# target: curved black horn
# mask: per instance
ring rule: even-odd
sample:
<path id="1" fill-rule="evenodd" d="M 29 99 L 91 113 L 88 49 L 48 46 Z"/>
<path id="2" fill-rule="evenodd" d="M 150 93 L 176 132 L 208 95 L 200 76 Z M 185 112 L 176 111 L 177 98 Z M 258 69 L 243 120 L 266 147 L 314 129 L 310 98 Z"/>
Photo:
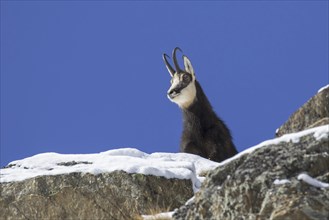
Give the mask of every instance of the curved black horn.
<path id="1" fill-rule="evenodd" d="M 178 47 L 176 47 L 173 51 L 173 59 L 175 67 L 177 72 L 182 72 L 177 61 L 176 55 L 176 51 L 178 50 L 182 52 L 182 50 Z"/>
<path id="2" fill-rule="evenodd" d="M 173 76 L 175 72 L 175 70 L 173 68 L 169 63 L 167 59 L 168 58 L 170 57 L 168 55 L 164 53 L 163 55 L 163 59 L 168 70 L 171 76 Z"/>

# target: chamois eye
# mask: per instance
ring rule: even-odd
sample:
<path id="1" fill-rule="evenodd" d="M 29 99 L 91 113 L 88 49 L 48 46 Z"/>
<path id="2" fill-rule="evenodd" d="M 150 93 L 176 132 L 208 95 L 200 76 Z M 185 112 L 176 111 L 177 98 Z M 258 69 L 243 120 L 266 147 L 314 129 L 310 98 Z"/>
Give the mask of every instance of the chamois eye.
<path id="1" fill-rule="evenodd" d="M 190 80 L 190 76 L 188 74 L 184 74 L 183 77 L 183 81 L 185 82 L 189 82 Z"/>

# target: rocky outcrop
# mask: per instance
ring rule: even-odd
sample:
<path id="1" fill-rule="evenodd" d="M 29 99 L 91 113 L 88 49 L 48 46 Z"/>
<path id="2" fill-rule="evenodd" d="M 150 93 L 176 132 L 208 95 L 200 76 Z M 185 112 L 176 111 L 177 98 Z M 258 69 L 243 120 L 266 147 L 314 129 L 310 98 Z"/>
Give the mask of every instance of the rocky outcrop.
<path id="1" fill-rule="evenodd" d="M 146 214 L 153 210 L 165 210 L 177 208 L 193 195 L 192 185 L 190 180 L 169 179 L 155 176 L 139 174 L 130 174 L 120 171 L 109 173 L 103 173 L 96 175 L 85 173 L 73 173 L 50 176 L 41 176 L 17 182 L 1 183 L 0 214 L 0 219 L 66 219 L 134 219 L 141 214 Z"/>
<path id="2" fill-rule="evenodd" d="M 210 172 L 203 184 L 201 189 L 195 196 L 194 200 L 176 210 L 173 215 L 173 219 L 192 219 L 259 220 L 265 219 L 278 220 L 325 220 L 329 219 L 329 120 L 329 88 L 325 87 L 291 116 L 287 122 L 278 130 L 277 135 L 282 137 L 264 142 L 220 164 L 218 168 Z M 308 128 L 314 129 L 304 130 Z"/>
<path id="3" fill-rule="evenodd" d="M 329 87 L 327 86 L 322 89 L 320 89 L 318 93 L 309 100 L 300 108 L 294 113 L 290 117 L 276 132 L 276 136 L 279 137 L 285 134 L 292 133 L 315 127 L 322 125 L 329 124 Z"/>
<path id="4" fill-rule="evenodd" d="M 138 219 L 140 215 L 177 209 L 172 213 L 158 216 L 171 216 L 175 219 L 190 219 L 261 220 L 265 219 L 276 220 L 316 220 L 329 219 L 329 125 L 326 124 L 329 117 L 328 110 L 328 94 L 329 88 L 325 88 L 298 110 L 278 131 L 279 138 L 266 141 L 243 152 L 219 164 L 194 155 L 156 153 L 149 155 L 134 149 L 118 149 L 94 155 L 61 155 L 53 153 L 42 154 L 11 163 L 4 169 L 0 170 L 0 219 Z M 207 175 L 200 190 L 195 194 L 193 199 L 183 205 L 193 194 L 193 190 L 199 190 L 202 173 Z M 324 123 L 327 125 L 315 127 Z"/>
<path id="5" fill-rule="evenodd" d="M 211 173 L 205 181 L 201 189 L 195 196 L 194 201 L 176 211 L 174 215 L 174 219 L 267 219 L 277 220 L 286 219 L 327 219 L 329 216 L 329 189 L 317 188 L 297 178 L 302 173 L 306 173 L 310 176 L 327 183 L 329 182 L 329 144 L 328 135 L 323 135 L 321 139 L 316 138 L 316 133 L 312 133 L 298 137 L 291 135 L 288 141 L 283 139 L 278 143 L 264 143 L 264 146 L 257 148 L 251 153 L 247 153 L 219 167 Z"/>
<path id="6" fill-rule="evenodd" d="M 202 174 L 217 167 L 218 163 L 203 158 L 196 155 L 181 153 L 158 153 L 148 154 L 133 148 L 121 148 L 93 154 L 70 154 L 44 153 L 12 162 L 0 171 L 0 219 L 52 219 L 138 219 L 143 214 L 152 214 L 177 208 L 184 204 L 186 200 L 192 197 L 195 190 L 199 189 L 204 178 Z"/>

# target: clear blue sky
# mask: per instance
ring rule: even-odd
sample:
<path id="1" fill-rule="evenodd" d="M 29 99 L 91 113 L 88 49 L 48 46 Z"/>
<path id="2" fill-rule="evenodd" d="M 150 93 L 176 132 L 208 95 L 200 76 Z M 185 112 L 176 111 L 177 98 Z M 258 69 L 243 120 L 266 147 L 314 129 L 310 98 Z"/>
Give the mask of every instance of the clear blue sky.
<path id="1" fill-rule="evenodd" d="M 177 106 L 169 101 L 166 96 L 170 78 L 161 57 L 164 52 L 169 53 L 178 45 L 191 60 L 198 79 L 217 113 L 227 124 L 232 131 L 237 149 L 241 151 L 274 136 L 275 130 L 298 108 L 316 93 L 318 89 L 328 83 L 328 1 L 217 1 L 178 1 L 159 2 L 143 1 L 1 1 L 1 167 L 12 161 L 45 152 L 72 153 L 95 153 L 121 147 L 134 147 L 146 152 L 178 152 L 182 126 L 181 112 Z"/>

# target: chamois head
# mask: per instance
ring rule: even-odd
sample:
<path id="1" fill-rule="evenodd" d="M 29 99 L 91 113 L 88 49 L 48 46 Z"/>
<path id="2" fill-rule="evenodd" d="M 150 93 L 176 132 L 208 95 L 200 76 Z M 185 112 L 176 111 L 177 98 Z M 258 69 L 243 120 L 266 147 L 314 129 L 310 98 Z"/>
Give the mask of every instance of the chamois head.
<path id="1" fill-rule="evenodd" d="M 179 66 L 176 56 L 176 50 L 183 51 L 177 46 L 173 51 L 172 56 L 175 68 L 175 69 L 170 65 L 167 59 L 170 57 L 166 54 L 163 54 L 163 58 L 166 66 L 171 76 L 171 85 L 167 93 L 169 100 L 177 104 L 181 108 L 188 108 L 192 104 L 195 99 L 196 95 L 195 74 L 193 68 L 189 59 L 184 55 L 183 56 L 184 65 L 185 69 L 183 71 Z"/>

